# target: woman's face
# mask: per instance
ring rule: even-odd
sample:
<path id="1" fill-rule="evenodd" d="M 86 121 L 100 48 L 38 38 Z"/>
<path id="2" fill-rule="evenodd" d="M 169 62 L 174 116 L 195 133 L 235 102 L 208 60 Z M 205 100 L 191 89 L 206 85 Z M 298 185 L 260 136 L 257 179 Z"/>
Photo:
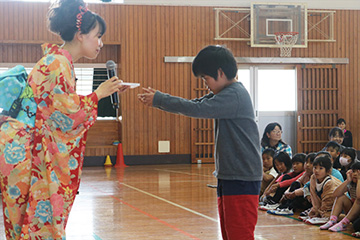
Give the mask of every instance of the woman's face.
<path id="1" fill-rule="evenodd" d="M 87 34 L 82 34 L 82 49 L 84 57 L 88 58 L 89 59 L 95 59 L 99 53 L 101 48 L 103 47 L 103 43 L 101 37 L 102 37 L 99 24 L 97 24 L 96 27 Z"/>
<path id="2" fill-rule="evenodd" d="M 276 126 L 270 133 L 267 133 L 267 135 L 269 139 L 269 140 L 273 141 L 277 141 L 277 142 L 281 140 L 282 134 L 282 132 L 280 128 L 278 127 L 280 126 Z"/>
<path id="3" fill-rule="evenodd" d="M 343 130 L 343 132 L 346 126 L 347 125 L 343 122 L 339 124 L 338 123 L 338 127 L 342 129 L 340 130 Z"/>

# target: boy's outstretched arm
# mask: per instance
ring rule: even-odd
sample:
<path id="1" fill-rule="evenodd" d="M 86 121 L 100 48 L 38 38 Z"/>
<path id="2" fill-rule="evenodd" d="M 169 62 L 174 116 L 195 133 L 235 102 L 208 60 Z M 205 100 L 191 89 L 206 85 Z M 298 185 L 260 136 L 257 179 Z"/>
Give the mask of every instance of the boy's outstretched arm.
<path id="1" fill-rule="evenodd" d="M 143 88 L 143 89 L 145 92 L 146 93 L 138 94 L 138 98 L 141 102 L 147 106 L 150 106 L 151 108 L 153 101 L 154 95 L 156 91 L 156 90 L 149 87 L 147 88 Z"/>

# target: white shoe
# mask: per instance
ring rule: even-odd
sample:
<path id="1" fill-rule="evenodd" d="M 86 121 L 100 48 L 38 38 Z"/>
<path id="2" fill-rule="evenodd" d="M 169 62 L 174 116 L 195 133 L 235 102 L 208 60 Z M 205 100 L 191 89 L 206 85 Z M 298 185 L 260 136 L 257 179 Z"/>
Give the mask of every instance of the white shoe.
<path id="1" fill-rule="evenodd" d="M 306 216 L 299 216 L 298 218 L 303 221 L 306 222 L 306 220 L 310 219 L 310 217 Z"/>
<path id="2" fill-rule="evenodd" d="M 293 210 L 286 208 L 284 209 L 278 209 L 272 213 L 275 215 L 289 216 L 294 214 Z"/>
<path id="3" fill-rule="evenodd" d="M 281 205 L 278 203 L 274 203 L 276 204 L 267 204 L 264 206 L 260 206 L 259 209 L 264 211 L 273 210 L 277 208 L 277 207 Z"/>
<path id="4" fill-rule="evenodd" d="M 329 220 L 330 219 L 326 217 L 324 218 L 311 218 L 305 221 L 307 223 L 314 225 L 321 225 L 327 223 Z"/>

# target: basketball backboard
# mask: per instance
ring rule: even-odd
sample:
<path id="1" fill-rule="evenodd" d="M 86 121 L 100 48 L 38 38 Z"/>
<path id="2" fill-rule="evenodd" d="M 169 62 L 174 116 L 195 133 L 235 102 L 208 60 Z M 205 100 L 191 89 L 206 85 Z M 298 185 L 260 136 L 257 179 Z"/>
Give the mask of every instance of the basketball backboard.
<path id="1" fill-rule="evenodd" d="M 307 8 L 306 4 L 294 3 L 289 4 L 281 3 L 251 3 L 251 47 L 279 47 L 275 40 L 275 33 L 280 32 L 298 32 L 298 39 L 293 47 L 303 48 L 307 47 Z"/>

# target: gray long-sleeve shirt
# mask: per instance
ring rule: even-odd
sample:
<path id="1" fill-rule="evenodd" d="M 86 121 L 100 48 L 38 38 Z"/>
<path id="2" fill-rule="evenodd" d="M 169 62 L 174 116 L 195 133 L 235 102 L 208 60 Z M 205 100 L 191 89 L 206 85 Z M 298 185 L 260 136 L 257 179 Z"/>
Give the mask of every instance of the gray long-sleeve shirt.
<path id="1" fill-rule="evenodd" d="M 191 117 L 200 118 L 215 119 L 215 170 L 214 174 L 216 178 L 227 180 L 262 181 L 262 163 L 260 155 L 260 142 L 258 128 L 255 121 L 254 112 L 249 94 L 241 83 L 237 82 L 228 86 L 216 94 L 210 93 L 198 99 L 189 100 L 162 93 L 158 91 L 154 94 L 153 106 L 160 109 L 168 112 L 180 114 Z"/>

